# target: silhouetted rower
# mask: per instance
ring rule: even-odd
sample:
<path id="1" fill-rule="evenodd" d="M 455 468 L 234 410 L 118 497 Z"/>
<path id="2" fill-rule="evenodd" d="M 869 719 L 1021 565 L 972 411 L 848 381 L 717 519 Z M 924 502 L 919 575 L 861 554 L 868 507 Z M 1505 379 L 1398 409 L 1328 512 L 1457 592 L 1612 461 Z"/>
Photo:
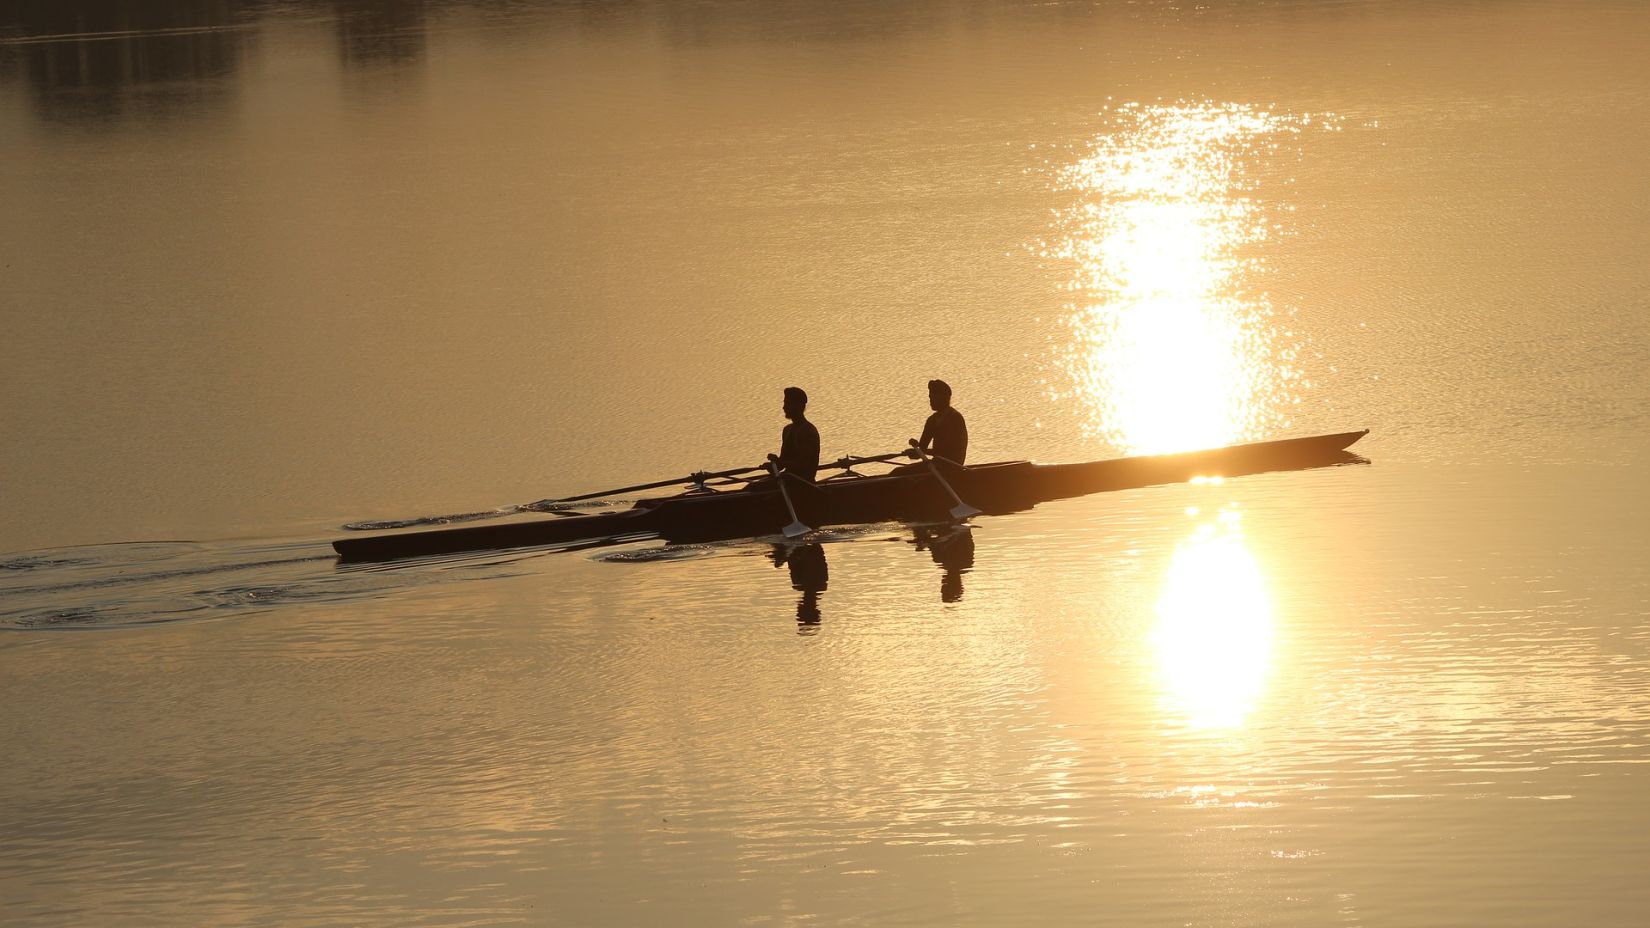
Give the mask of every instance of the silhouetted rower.
<path id="1" fill-rule="evenodd" d="M 818 429 L 804 417 L 808 399 L 804 390 L 795 386 L 784 389 L 783 413 L 791 421 L 783 428 L 780 454 L 768 456 L 778 464 L 781 471 L 812 483 L 818 471 L 821 445 Z"/>
<path id="2" fill-rule="evenodd" d="M 966 423 L 961 413 L 950 405 L 952 393 L 950 386 L 942 380 L 935 379 L 928 382 L 929 400 L 933 412 L 927 420 L 918 444 L 941 464 L 948 463 L 960 466 L 965 464 L 968 442 Z"/>

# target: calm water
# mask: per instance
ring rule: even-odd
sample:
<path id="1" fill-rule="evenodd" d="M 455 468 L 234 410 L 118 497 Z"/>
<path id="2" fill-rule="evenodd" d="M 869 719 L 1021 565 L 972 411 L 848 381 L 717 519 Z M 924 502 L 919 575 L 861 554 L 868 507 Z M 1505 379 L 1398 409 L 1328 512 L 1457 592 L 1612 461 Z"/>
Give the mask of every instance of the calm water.
<path id="1" fill-rule="evenodd" d="M 0 900 L 7 924 L 640 925 L 1641 925 L 1650 813 L 1650 503 L 1641 459 L 1650 448 L 1650 8 L 1635 2 L 913 3 L 19 2 L 0 5 L 0 591 Z M 979 459 L 1078 460 L 1368 426 L 1367 465 L 1093 496 L 944 533 L 894 524 L 820 533 L 809 546 L 632 544 L 341 570 L 325 545 L 346 522 L 464 511 L 756 461 L 778 441 L 780 388 L 805 385 L 828 455 L 891 451 L 919 428 L 930 376 L 954 384 Z"/>

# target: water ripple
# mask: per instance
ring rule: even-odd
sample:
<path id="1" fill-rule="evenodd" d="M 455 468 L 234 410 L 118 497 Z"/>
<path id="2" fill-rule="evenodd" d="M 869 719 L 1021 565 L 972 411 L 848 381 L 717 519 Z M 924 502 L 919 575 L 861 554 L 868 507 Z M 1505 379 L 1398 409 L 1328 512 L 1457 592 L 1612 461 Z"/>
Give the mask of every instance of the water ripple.
<path id="1" fill-rule="evenodd" d="M 394 591 L 461 576 L 445 568 L 476 568 L 465 576 L 501 576 L 510 561 L 541 552 L 530 552 L 507 559 L 451 559 L 438 563 L 418 563 L 391 570 L 339 569 L 331 550 L 316 542 L 213 544 L 186 542 L 145 542 L 56 549 L 7 555 L 0 565 L 0 630 L 76 630 L 120 628 L 260 612 L 283 606 L 336 602 Z"/>

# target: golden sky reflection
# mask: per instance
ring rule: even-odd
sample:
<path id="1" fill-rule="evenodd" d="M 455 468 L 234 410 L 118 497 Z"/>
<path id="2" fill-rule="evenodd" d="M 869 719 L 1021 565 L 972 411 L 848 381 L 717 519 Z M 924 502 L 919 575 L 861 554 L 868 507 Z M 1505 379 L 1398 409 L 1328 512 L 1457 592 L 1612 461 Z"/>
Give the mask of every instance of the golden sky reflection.
<path id="1" fill-rule="evenodd" d="M 1062 169 L 1060 183 L 1076 200 L 1060 217 L 1062 240 L 1052 255 L 1071 263 L 1074 299 L 1068 319 L 1070 339 L 1058 349 L 1073 399 L 1081 406 L 1088 434 L 1133 453 L 1159 453 L 1230 444 L 1289 426 L 1288 411 L 1305 385 L 1294 362 L 1299 346 L 1275 323 L 1279 314 L 1260 286 L 1258 247 L 1269 235 L 1271 221 L 1252 194 L 1256 185 L 1244 166 L 1278 151 L 1278 139 L 1299 132 L 1309 119 L 1284 117 L 1240 104 L 1125 105 L 1111 113 L 1113 126 L 1090 145 L 1087 155 Z"/>
<path id="2" fill-rule="evenodd" d="M 1164 691 L 1172 710 L 1194 728 L 1240 728 L 1264 687 L 1271 663 L 1274 628 L 1273 609 L 1261 568 L 1245 542 L 1239 509 L 1229 505 L 1212 516 L 1194 512 L 1202 521 L 1193 533 L 1176 548 L 1155 605 L 1156 621 L 1152 635 Z"/>

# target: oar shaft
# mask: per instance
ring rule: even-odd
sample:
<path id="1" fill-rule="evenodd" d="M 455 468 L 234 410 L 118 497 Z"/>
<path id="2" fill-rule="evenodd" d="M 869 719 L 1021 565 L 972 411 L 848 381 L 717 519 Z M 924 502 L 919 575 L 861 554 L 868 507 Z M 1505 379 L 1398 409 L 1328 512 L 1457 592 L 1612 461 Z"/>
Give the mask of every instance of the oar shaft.
<path id="1" fill-rule="evenodd" d="M 962 519 L 974 514 L 979 514 L 979 510 L 962 500 L 950 483 L 941 472 L 935 461 L 921 445 L 917 440 L 911 440 L 910 445 L 928 466 L 932 474 L 956 504 L 951 513 L 954 518 Z"/>
<path id="2" fill-rule="evenodd" d="M 834 462 L 821 465 L 819 469 L 846 469 L 860 464 L 884 462 L 907 457 L 909 452 L 903 451 L 866 457 L 852 456 L 845 456 Z"/>
<path id="3" fill-rule="evenodd" d="M 558 498 L 549 502 L 562 503 L 575 502 L 639 491 L 662 488 L 720 478 L 731 477 L 768 470 L 767 464 L 714 472 L 702 472 L 676 478 Z M 821 465 L 820 469 L 842 469 L 865 463 L 884 462 L 905 456 L 905 452 L 896 452 L 870 457 L 845 456 L 828 464 Z"/>
<path id="4" fill-rule="evenodd" d="M 692 483 L 702 484 L 709 480 L 736 478 L 741 475 L 767 471 L 767 465 L 751 466 L 714 472 L 702 472 L 669 479 L 510 506 L 494 510 L 427 517 L 399 522 L 363 522 L 346 524 L 344 528 L 351 530 L 383 530 L 423 524 L 442 524 L 508 516 L 530 511 L 548 511 L 558 505 L 641 491 L 677 486 Z M 867 457 L 846 456 L 829 464 L 822 465 L 820 469 L 842 469 L 865 463 L 885 462 L 903 456 L 905 451 Z"/>
<path id="5" fill-rule="evenodd" d="M 580 501 L 638 491 L 668 487 L 704 480 L 734 476 L 766 470 L 766 464 L 751 467 L 732 469 L 718 472 L 698 473 L 676 478 L 559 498 L 553 501 L 560 503 Z"/>
<path id="6" fill-rule="evenodd" d="M 777 464 L 769 463 L 769 469 L 780 491 L 786 507 L 793 521 L 799 521 L 795 510 L 783 481 L 782 473 L 778 468 Z"/>
<path id="7" fill-rule="evenodd" d="M 783 478 L 790 475 L 781 473 L 776 459 L 770 459 L 769 469 L 778 488 L 787 510 L 791 517 L 792 522 L 781 530 L 789 538 L 799 537 L 809 531 L 809 527 L 800 521 Z"/>

